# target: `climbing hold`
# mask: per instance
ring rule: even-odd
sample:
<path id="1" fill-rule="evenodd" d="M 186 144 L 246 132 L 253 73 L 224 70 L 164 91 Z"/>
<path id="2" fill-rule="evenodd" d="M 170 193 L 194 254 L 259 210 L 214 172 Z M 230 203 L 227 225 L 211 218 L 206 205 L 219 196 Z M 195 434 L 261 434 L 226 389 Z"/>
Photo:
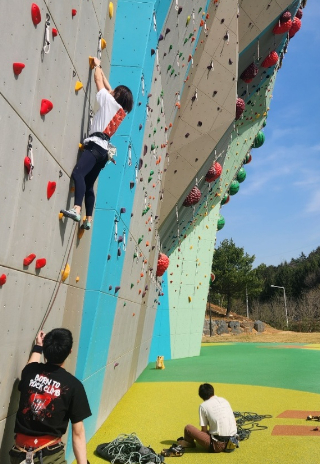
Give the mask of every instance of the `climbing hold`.
<path id="1" fill-rule="evenodd" d="M 25 64 L 24 63 L 16 62 L 17 63 L 13 63 L 13 70 L 15 75 L 19 75 L 22 71 L 22 70 L 25 66 Z"/>
<path id="2" fill-rule="evenodd" d="M 64 217 L 63 214 L 64 213 L 59 213 L 58 217 L 59 215 L 59 220 L 60 220 Z"/>
<path id="3" fill-rule="evenodd" d="M 221 166 L 218 162 L 214 162 L 206 174 L 205 179 L 209 184 L 219 178 L 222 172 L 222 168 Z"/>
<path id="4" fill-rule="evenodd" d="M 289 37 L 290 39 L 300 30 L 301 26 L 301 20 L 297 17 L 296 16 L 292 22 L 292 25 L 289 31 Z"/>
<path id="5" fill-rule="evenodd" d="M 231 182 L 229 190 L 229 194 L 231 195 L 235 195 L 239 190 L 240 186 L 238 181 L 236 180 L 235 180 Z"/>
<path id="6" fill-rule="evenodd" d="M 60 272 L 62 273 L 61 278 L 62 282 L 66 282 L 65 281 L 68 277 L 70 273 L 70 267 L 68 263 L 67 263 L 64 270 Z"/>
<path id="7" fill-rule="evenodd" d="M 225 224 L 225 220 L 223 216 L 221 215 L 219 215 L 219 218 L 217 224 L 217 230 L 221 230 L 224 226 Z"/>
<path id="8" fill-rule="evenodd" d="M 252 160 L 252 158 L 251 153 L 247 153 L 243 162 L 243 164 L 249 164 Z"/>
<path id="9" fill-rule="evenodd" d="M 201 192 L 197 186 L 194 186 L 188 195 L 185 199 L 183 203 L 183 206 L 187 206 L 186 207 L 194 205 L 200 201 L 201 196 Z"/>
<path id="10" fill-rule="evenodd" d="M 268 55 L 264 60 L 261 65 L 262 67 L 267 68 L 268 68 L 275 65 L 278 61 L 278 55 L 276 51 L 273 51 L 268 54 Z"/>
<path id="11" fill-rule="evenodd" d="M 245 109 L 245 103 L 243 99 L 239 98 L 237 98 L 236 107 L 236 115 L 235 119 L 238 120 L 241 116 L 243 113 Z"/>
<path id="12" fill-rule="evenodd" d="M 150 246 L 150 245 L 149 241 L 146 241 L 145 246 Z"/>
<path id="13" fill-rule="evenodd" d="M 171 31 L 169 28 L 166 28 L 165 36 L 166 35 Z"/>
<path id="14" fill-rule="evenodd" d="M 36 255 L 34 254 L 30 254 L 30 255 L 25 258 L 24 257 L 23 264 L 25 266 L 29 266 L 33 261 L 36 257 Z"/>
<path id="15" fill-rule="evenodd" d="M 101 38 L 101 50 L 104 50 L 105 49 L 107 44 L 105 39 L 103 38 Z"/>
<path id="16" fill-rule="evenodd" d="M 112 285 L 109 285 L 109 291 L 113 290 L 112 289 Z"/>
<path id="17" fill-rule="evenodd" d="M 76 278 L 76 279 L 77 284 L 80 280 L 80 277 L 78 275 Z"/>
<path id="18" fill-rule="evenodd" d="M 245 180 L 246 176 L 246 172 L 244 168 L 243 167 L 238 171 L 237 178 L 238 182 L 241 183 Z"/>
<path id="19" fill-rule="evenodd" d="M 169 265 L 169 259 L 164 253 L 160 253 L 158 257 L 157 268 L 156 275 L 157 277 L 161 277 L 167 269 Z"/>
<path id="20" fill-rule="evenodd" d="M 155 53 L 155 50 L 153 49 L 151 49 L 151 55 L 152 57 Z"/>
<path id="21" fill-rule="evenodd" d="M 34 3 L 32 3 L 31 8 L 31 12 L 32 20 L 35 26 L 41 22 L 41 13 L 38 5 Z"/>
<path id="22" fill-rule="evenodd" d="M 75 91 L 78 91 L 83 88 L 83 84 L 79 81 L 76 81 L 75 87 Z"/>
<path id="23" fill-rule="evenodd" d="M 90 69 L 94 69 L 94 65 L 95 67 L 94 62 L 94 58 L 90 56 L 89 57 L 89 63 Z"/>
<path id="24" fill-rule="evenodd" d="M 162 41 L 164 38 L 162 34 L 160 34 L 158 40 L 158 41 Z"/>
<path id="25" fill-rule="evenodd" d="M 58 35 L 58 30 L 56 28 L 52 28 L 52 36 L 55 37 Z"/>
<path id="26" fill-rule="evenodd" d="M 132 181 L 130 181 L 130 188 L 131 190 L 134 186 L 136 184 Z"/>
<path id="27" fill-rule="evenodd" d="M 252 62 L 243 72 L 240 77 L 244 82 L 249 83 L 253 80 L 253 78 L 257 75 L 259 70 L 257 66 L 256 66 L 254 62 Z"/>
<path id="28" fill-rule="evenodd" d="M 181 7 L 183 6 L 179 6 L 178 9 L 178 15 L 181 13 L 183 8 Z"/>
<path id="29" fill-rule="evenodd" d="M 31 160 L 28 155 L 24 159 L 24 165 L 27 172 L 29 174 L 31 170 L 32 164 L 31 165 Z"/>
<path id="30" fill-rule="evenodd" d="M 49 200 L 55 191 L 56 187 L 56 182 L 53 182 L 49 181 L 47 185 L 47 199 Z"/>
<path id="31" fill-rule="evenodd" d="M 120 289 L 121 287 L 120 286 L 116 286 L 114 292 L 117 293 Z"/>
<path id="32" fill-rule="evenodd" d="M 138 239 L 138 244 L 140 244 L 143 240 L 143 236 Z"/>
<path id="33" fill-rule="evenodd" d="M 72 9 L 72 17 L 76 16 L 77 12 L 77 10 L 76 9 Z"/>
<path id="34" fill-rule="evenodd" d="M 203 19 L 200 21 L 200 27 L 203 27 L 205 23 Z"/>
<path id="35" fill-rule="evenodd" d="M 7 277 L 5 276 L 7 275 L 3 274 L 0 276 L 0 286 L 3 286 L 6 282 Z"/>
<path id="36" fill-rule="evenodd" d="M 114 11 L 114 7 L 113 2 L 109 2 L 109 18 L 111 19 L 113 16 Z"/>
<path id="37" fill-rule="evenodd" d="M 44 115 L 48 113 L 53 109 L 53 105 L 52 102 L 46 99 L 43 99 L 41 100 L 40 115 Z"/>
<path id="38" fill-rule="evenodd" d="M 41 258 L 36 260 L 36 264 L 35 268 L 38 269 L 43 268 L 46 264 L 46 260 L 45 258 Z"/>
<path id="39" fill-rule="evenodd" d="M 291 17 L 291 13 L 289 11 L 285 11 L 281 16 L 278 23 L 274 26 L 273 31 L 274 34 L 282 34 L 289 31 L 292 25 Z"/>
<path id="40" fill-rule="evenodd" d="M 262 146 L 265 140 L 265 136 L 263 132 L 261 131 L 259 131 L 254 140 L 252 147 L 254 148 L 258 148 Z"/>
<path id="41" fill-rule="evenodd" d="M 119 247 L 117 253 L 118 257 L 120 257 L 122 253 L 120 248 Z"/>
<path id="42" fill-rule="evenodd" d="M 230 200 L 230 196 L 226 193 L 222 199 L 221 201 L 221 205 L 223 205 L 227 204 Z"/>
<path id="43" fill-rule="evenodd" d="M 188 26 L 189 22 L 190 22 L 191 16 L 189 15 L 188 14 L 186 22 L 186 26 Z"/>
<path id="44" fill-rule="evenodd" d="M 108 253 L 107 260 L 110 260 L 111 259 L 111 255 L 109 254 Z"/>
<path id="45" fill-rule="evenodd" d="M 302 8 L 299 8 L 297 11 L 296 15 L 295 16 L 299 19 L 301 19 L 303 15 L 303 11 Z"/>
<path id="46" fill-rule="evenodd" d="M 189 304 L 192 300 L 192 297 L 190 296 L 188 296 L 188 298 Z"/>
<path id="47" fill-rule="evenodd" d="M 131 284 L 131 288 L 133 288 L 134 284 L 132 282 Z"/>

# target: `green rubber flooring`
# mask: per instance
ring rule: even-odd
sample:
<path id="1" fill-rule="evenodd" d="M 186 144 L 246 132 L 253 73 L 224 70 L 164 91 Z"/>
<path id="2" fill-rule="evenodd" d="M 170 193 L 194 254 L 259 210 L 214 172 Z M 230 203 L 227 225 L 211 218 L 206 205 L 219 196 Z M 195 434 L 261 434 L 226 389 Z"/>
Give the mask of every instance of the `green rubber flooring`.
<path id="1" fill-rule="evenodd" d="M 200 357 L 195 357 L 165 361 L 165 370 L 155 370 L 155 363 L 150 363 L 137 380 L 137 382 L 198 382 L 242 384 L 290 389 L 320 393 L 320 350 L 306 350 L 303 343 L 298 345 L 287 344 L 265 343 L 261 344 L 255 343 L 233 343 L 233 344 L 202 346 Z"/>

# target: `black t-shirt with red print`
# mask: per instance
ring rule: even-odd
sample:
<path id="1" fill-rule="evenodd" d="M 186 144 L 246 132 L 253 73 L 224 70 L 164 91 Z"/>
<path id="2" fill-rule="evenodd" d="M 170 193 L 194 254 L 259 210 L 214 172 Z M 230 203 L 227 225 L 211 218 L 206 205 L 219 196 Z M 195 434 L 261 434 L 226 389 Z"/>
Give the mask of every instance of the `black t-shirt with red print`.
<path id="1" fill-rule="evenodd" d="M 86 393 L 82 384 L 79 380 L 60 366 L 48 363 L 44 364 L 35 362 L 26 365 L 21 374 L 21 379 L 18 387 L 21 393 L 19 407 L 16 418 L 15 429 L 15 433 L 21 433 L 27 435 L 35 436 L 48 435 L 60 437 L 66 432 L 69 420 L 73 423 L 79 422 L 90 416 L 91 412 Z"/>

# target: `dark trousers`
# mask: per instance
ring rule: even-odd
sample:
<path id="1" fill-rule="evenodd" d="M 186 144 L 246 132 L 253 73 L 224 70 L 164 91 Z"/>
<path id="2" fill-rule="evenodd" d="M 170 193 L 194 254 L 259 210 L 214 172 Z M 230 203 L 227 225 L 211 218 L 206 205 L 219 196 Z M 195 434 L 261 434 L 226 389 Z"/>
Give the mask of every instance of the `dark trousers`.
<path id="1" fill-rule="evenodd" d="M 90 142 L 87 146 L 73 170 L 72 174 L 75 184 L 75 205 L 82 206 L 83 197 L 85 199 L 86 216 L 92 216 L 95 201 L 94 184 L 100 172 L 104 167 L 108 159 L 108 152 L 94 143 Z"/>

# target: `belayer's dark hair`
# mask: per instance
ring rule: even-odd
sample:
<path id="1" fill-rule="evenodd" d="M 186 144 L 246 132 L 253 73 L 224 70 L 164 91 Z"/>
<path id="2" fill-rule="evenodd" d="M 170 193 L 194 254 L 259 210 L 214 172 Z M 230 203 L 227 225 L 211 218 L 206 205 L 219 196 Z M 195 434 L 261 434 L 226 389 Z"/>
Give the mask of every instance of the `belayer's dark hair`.
<path id="1" fill-rule="evenodd" d="M 56 328 L 47 333 L 44 338 L 43 343 L 43 354 L 45 358 L 49 363 L 56 364 L 62 364 L 71 352 L 73 341 L 72 333 L 68 329 L 60 328 Z"/>
<path id="2" fill-rule="evenodd" d="M 133 96 L 131 91 L 128 87 L 123 85 L 119 85 L 114 89 L 113 94 L 114 98 L 117 102 L 117 103 L 121 105 L 124 110 L 128 113 L 130 113 L 132 109 L 133 105 Z"/>
<path id="3" fill-rule="evenodd" d="M 199 388 L 199 396 L 205 401 L 214 396 L 214 388 L 211 384 L 205 383 L 203 384 L 201 384 Z"/>

